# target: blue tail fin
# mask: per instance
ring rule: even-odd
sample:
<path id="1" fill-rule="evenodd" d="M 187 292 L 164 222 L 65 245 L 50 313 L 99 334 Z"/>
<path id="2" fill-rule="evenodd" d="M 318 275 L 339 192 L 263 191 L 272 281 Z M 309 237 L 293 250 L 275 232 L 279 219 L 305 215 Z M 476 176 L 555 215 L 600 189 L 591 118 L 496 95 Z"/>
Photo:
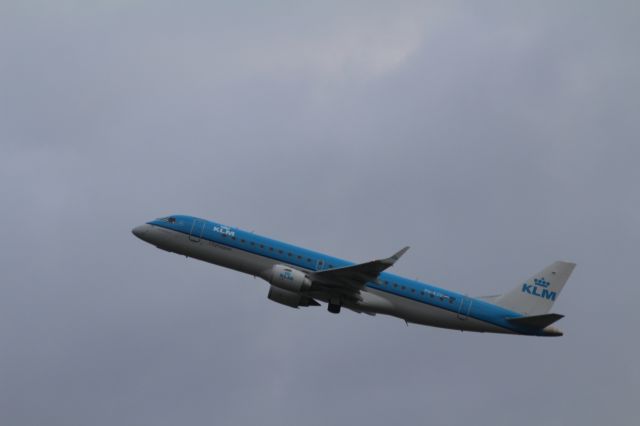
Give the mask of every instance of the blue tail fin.
<path id="1" fill-rule="evenodd" d="M 535 316 L 545 314 L 549 312 L 554 303 L 575 267 L 575 263 L 557 261 L 511 291 L 495 298 L 491 302 L 495 304 L 528 316 Z"/>

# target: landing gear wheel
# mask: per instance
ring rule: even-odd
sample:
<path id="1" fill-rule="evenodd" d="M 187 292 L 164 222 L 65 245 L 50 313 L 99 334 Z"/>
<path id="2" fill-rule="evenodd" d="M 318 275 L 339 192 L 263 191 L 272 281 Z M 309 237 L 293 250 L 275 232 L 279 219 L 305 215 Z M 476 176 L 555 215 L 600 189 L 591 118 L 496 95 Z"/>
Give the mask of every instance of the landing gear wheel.
<path id="1" fill-rule="evenodd" d="M 336 314 L 340 313 L 341 307 L 341 305 L 339 304 L 329 303 L 328 306 L 328 311 L 332 313 Z"/>

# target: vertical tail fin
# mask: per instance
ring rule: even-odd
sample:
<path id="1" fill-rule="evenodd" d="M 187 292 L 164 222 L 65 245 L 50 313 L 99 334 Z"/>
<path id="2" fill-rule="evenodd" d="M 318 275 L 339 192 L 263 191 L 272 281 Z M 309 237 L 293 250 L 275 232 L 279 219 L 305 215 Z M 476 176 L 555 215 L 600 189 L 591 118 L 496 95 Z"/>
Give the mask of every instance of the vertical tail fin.
<path id="1" fill-rule="evenodd" d="M 495 304 L 529 316 L 545 314 L 549 312 L 554 302 L 557 298 L 572 272 L 575 267 L 575 263 L 557 261 L 514 289 L 491 301 Z"/>

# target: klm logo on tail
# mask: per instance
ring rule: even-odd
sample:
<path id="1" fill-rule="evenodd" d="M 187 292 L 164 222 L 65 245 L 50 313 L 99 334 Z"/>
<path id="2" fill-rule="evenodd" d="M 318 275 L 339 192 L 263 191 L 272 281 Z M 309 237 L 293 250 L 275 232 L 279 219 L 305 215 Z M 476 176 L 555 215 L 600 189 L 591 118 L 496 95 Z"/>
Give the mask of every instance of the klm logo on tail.
<path id="1" fill-rule="evenodd" d="M 557 293 L 553 291 L 548 290 L 550 283 L 543 278 L 533 280 L 533 285 L 524 283 L 522 287 L 522 292 L 543 298 L 548 300 L 555 301 Z"/>

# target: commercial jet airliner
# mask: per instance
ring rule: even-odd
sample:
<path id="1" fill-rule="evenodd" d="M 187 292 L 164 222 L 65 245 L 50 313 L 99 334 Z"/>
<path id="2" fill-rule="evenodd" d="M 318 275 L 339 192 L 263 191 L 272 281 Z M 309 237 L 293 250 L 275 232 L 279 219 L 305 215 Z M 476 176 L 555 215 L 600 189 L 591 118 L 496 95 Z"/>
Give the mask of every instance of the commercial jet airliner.
<path id="1" fill-rule="evenodd" d="M 384 272 L 396 262 L 409 248 L 403 248 L 391 257 L 357 264 L 235 228 L 191 216 L 175 215 L 157 219 L 136 227 L 132 231 L 135 236 L 164 250 L 229 268 L 262 278 L 269 283 L 268 299 L 293 308 L 319 305 L 318 300 L 328 304 L 328 311 L 337 314 L 344 307 L 358 313 L 392 315 L 407 322 L 456 330 L 542 336 L 561 336 L 562 332 L 552 324 L 564 316 L 549 311 L 575 267 L 574 263 L 557 261 L 529 279 L 502 295 L 474 298 L 425 283 Z"/>

